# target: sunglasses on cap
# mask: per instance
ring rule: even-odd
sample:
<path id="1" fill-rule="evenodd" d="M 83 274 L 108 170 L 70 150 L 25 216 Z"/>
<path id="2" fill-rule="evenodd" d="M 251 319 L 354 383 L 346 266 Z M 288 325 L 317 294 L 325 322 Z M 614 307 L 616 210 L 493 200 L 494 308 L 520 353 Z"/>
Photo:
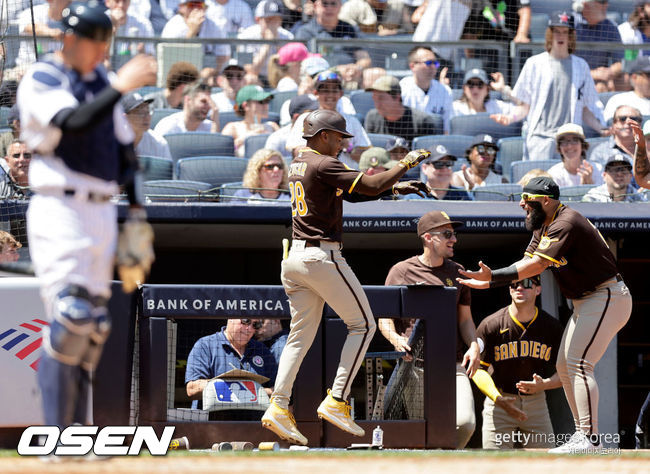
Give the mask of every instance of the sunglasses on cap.
<path id="1" fill-rule="evenodd" d="M 533 288 L 533 286 L 538 284 L 536 281 L 530 278 L 525 278 L 525 279 L 512 283 L 508 286 L 512 289 L 515 290 L 520 286 L 521 286 L 525 289 L 529 289 Z"/>
<path id="2" fill-rule="evenodd" d="M 447 240 L 457 236 L 457 232 L 447 229 L 446 230 L 433 232 L 429 232 L 430 234 L 435 235 L 441 235 Z"/>
<path id="3" fill-rule="evenodd" d="M 241 319 L 240 321 L 242 325 L 246 326 L 250 326 L 252 323 L 253 328 L 256 329 L 260 329 L 263 325 L 264 324 L 260 321 L 253 321 L 250 319 Z"/>
<path id="4" fill-rule="evenodd" d="M 642 116 L 627 116 L 624 115 L 616 117 L 615 116 L 614 120 L 620 123 L 626 122 L 628 118 L 629 119 L 639 124 L 640 124 L 644 121 Z"/>
<path id="5" fill-rule="evenodd" d="M 538 194 L 534 194 L 525 192 L 524 191 L 521 195 L 522 200 L 526 201 L 530 201 L 540 197 L 550 197 L 552 196 Z"/>
<path id="6" fill-rule="evenodd" d="M 341 81 L 341 78 L 339 74 L 333 71 L 323 71 L 317 75 L 316 80 L 317 82 L 330 81 Z"/>
<path id="7" fill-rule="evenodd" d="M 445 161 L 438 161 L 430 162 L 430 164 L 432 164 L 434 168 L 439 170 L 441 169 L 448 168 L 452 168 L 455 164 L 451 161 L 443 160 Z"/>
<path id="8" fill-rule="evenodd" d="M 478 145 L 477 147 L 476 145 L 477 152 L 482 155 L 485 155 L 493 157 L 496 156 L 497 152 L 496 148 L 488 146 L 482 145 Z"/>

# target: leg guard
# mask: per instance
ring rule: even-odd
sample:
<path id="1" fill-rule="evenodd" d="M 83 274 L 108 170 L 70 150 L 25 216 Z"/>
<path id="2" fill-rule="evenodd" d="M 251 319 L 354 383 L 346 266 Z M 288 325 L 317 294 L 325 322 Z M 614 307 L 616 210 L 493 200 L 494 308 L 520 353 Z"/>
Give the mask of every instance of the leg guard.
<path id="1" fill-rule="evenodd" d="M 90 372 L 94 370 L 99 362 L 103 350 L 103 346 L 111 331 L 111 320 L 107 308 L 107 299 L 96 296 L 93 300 L 94 307 L 92 314 L 94 325 L 90 335 L 89 344 L 85 352 L 82 356 L 81 365 L 83 369 Z"/>

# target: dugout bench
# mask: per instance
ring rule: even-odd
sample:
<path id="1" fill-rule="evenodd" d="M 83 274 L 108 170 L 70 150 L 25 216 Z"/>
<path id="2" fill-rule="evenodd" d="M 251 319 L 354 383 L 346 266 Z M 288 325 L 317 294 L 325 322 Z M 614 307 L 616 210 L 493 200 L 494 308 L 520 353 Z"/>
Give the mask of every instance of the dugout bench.
<path id="1" fill-rule="evenodd" d="M 356 420 L 366 431 L 365 439 L 357 438 L 317 419 L 316 411 L 334 377 L 346 332 L 344 323 L 326 306 L 322 325 L 310 350 L 304 360 L 294 386 L 294 414 L 300 430 L 310 441 L 310 446 L 346 447 L 352 443 L 369 442 L 373 428 L 378 424 L 384 429 L 384 446 L 391 448 L 453 448 L 455 443 L 455 355 L 456 333 L 456 288 L 419 286 L 405 287 L 363 286 L 376 317 L 417 317 L 436 324 L 425 324 L 425 360 L 429 362 L 424 365 L 424 420 Z M 145 285 L 140 289 L 138 306 L 139 342 L 139 424 L 156 426 L 157 430 L 169 425 L 176 426 L 175 437 L 188 436 L 194 448 L 209 448 L 215 441 L 246 440 L 254 443 L 276 439 L 275 435 L 262 427 L 259 421 L 175 421 L 167 422 L 167 394 L 160 387 L 167 387 L 168 341 L 167 320 L 211 318 L 288 318 L 288 302 L 282 286 L 221 285 L 217 286 L 189 285 Z"/>

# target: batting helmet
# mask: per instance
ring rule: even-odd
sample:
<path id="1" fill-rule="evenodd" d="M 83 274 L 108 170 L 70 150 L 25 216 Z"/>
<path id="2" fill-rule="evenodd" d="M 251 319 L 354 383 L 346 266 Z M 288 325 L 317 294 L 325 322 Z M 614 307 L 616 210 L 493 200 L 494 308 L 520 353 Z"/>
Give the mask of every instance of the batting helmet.
<path id="1" fill-rule="evenodd" d="M 76 1 L 71 3 L 62 11 L 61 28 L 66 33 L 97 41 L 108 41 L 112 34 L 113 25 L 109 17 L 105 12 L 106 8 L 102 2 L 95 0 L 90 0 L 87 2 L 82 2 Z"/>
<path id="2" fill-rule="evenodd" d="M 344 138 L 350 138 L 354 135 L 349 134 L 346 129 L 346 121 L 338 112 L 320 109 L 312 112 L 305 118 L 303 126 L 303 133 L 302 137 L 305 139 L 310 138 L 314 136 L 323 130 L 329 130 L 341 133 Z"/>

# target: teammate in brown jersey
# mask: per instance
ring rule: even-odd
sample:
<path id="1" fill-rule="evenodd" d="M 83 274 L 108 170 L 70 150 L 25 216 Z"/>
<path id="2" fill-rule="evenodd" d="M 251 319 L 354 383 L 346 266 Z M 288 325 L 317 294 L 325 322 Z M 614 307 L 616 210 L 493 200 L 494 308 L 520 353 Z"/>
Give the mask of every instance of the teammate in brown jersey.
<path id="1" fill-rule="evenodd" d="M 573 313 L 564 332 L 556 365 L 575 423 L 576 431 L 567 443 L 550 451 L 557 453 L 592 452 L 602 450 L 598 428 L 598 387 L 594 375 L 594 367 L 617 332 L 626 324 L 632 310 L 632 298 L 617 269 L 614 258 L 605 241 L 593 224 L 580 214 L 559 202 L 559 187 L 551 178 L 539 177 L 530 180 L 523 190 L 520 206 L 526 211 L 526 228 L 534 233 L 523 258 L 511 266 L 493 271 L 481 262 L 479 271 L 460 271 L 468 279 L 459 279 L 460 283 L 479 289 L 532 277 L 550 267 L 563 295 L 572 301 Z"/>
<path id="2" fill-rule="evenodd" d="M 486 317 L 477 328 L 478 343 L 481 351 L 481 365 L 491 374 L 496 392 L 486 391 L 476 382 L 486 395 L 483 413 L 482 443 L 484 449 L 512 449 L 515 442 L 519 442 L 526 448 L 537 448 L 552 447 L 553 431 L 544 390 L 561 387 L 561 383 L 555 368 L 556 360 L 563 329 L 559 321 L 536 307 L 535 302 L 542 289 L 539 275 L 510 284 L 511 304 Z M 511 405 L 517 409 L 513 413 Z"/>
<path id="3" fill-rule="evenodd" d="M 428 185 L 417 181 L 397 182 L 409 170 L 430 155 L 426 150 L 414 150 L 390 170 L 371 176 L 352 170 L 335 158 L 342 150 L 343 140 L 351 136 L 346 130 L 346 120 L 335 111 L 320 109 L 309 114 L 304 121 L 303 136 L 307 141 L 307 147 L 300 150 L 290 166 L 289 177 L 293 220 L 292 244 L 288 257 L 282 263 L 281 279 L 289 300 L 292 319 L 290 332 L 279 362 L 278 372 L 270 406 L 262 417 L 262 424 L 282 438 L 294 443 L 307 444 L 307 440 L 298 430 L 287 407 L 297 372 L 305 355 L 312 343 L 319 326 L 325 301 L 347 325 L 348 335 L 344 344 L 336 376 L 331 389 L 317 411 L 318 415 L 343 430 L 362 437 L 365 432 L 350 417 L 350 406 L 347 400 L 353 380 L 359 368 L 376 327 L 367 298 L 358 280 L 342 256 L 342 200 L 356 201 L 367 200 L 390 194 L 429 193 Z"/>

